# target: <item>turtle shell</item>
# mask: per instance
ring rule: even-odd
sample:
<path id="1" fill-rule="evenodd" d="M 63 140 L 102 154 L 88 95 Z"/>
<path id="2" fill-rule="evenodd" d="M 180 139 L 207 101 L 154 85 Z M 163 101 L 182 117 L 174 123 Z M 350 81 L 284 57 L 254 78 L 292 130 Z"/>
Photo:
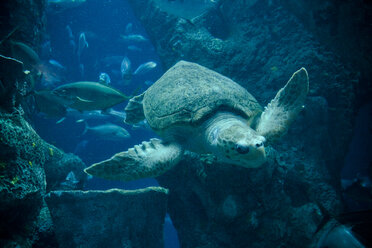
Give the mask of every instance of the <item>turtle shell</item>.
<path id="1" fill-rule="evenodd" d="M 249 120 L 262 111 L 261 107 L 255 98 L 245 89 L 230 79 L 218 73 L 197 64 L 184 61 L 180 61 L 166 72 L 162 77 L 145 92 L 143 100 L 143 108 L 144 114 L 149 124 L 153 129 L 158 130 L 165 129 L 173 125 L 198 125 L 216 112 L 219 111 L 228 111 L 236 113 Z"/>

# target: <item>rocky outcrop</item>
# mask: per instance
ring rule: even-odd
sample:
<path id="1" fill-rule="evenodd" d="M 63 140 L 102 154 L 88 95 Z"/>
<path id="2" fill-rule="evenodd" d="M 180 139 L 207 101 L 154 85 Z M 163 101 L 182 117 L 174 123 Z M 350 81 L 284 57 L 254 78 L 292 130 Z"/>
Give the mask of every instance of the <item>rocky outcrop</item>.
<path id="1" fill-rule="evenodd" d="M 156 247 L 160 248 L 164 246 L 162 233 L 167 204 L 167 197 L 168 191 L 160 187 L 151 187 L 146 189 L 129 191 L 116 189 L 105 191 L 53 191 L 48 194 L 46 201 L 49 207 L 55 228 L 56 235 L 59 243 L 59 247 L 89 247 L 93 248 L 108 247 L 124 247 L 128 248 L 135 247 Z"/>
<path id="2" fill-rule="evenodd" d="M 44 13 L 45 1 L 2 1 L 0 10 L 1 14 L 0 79 L 0 213 L 1 220 L 0 227 L 0 247 L 56 247 L 56 241 L 54 237 L 52 220 L 43 198 L 49 188 L 54 189 L 61 186 L 69 172 L 80 170 L 76 174 L 80 184 L 75 184 L 76 188 L 81 188 L 86 178 L 82 176 L 84 165 L 76 156 L 69 155 L 42 140 L 26 120 L 27 116 L 23 110 L 28 104 L 21 105 L 32 86 L 32 73 L 25 73 L 25 68 L 22 62 L 11 57 L 10 40 L 20 42 L 34 48 L 39 46 L 44 23 Z M 70 164 L 76 167 L 72 170 Z"/>
<path id="3" fill-rule="evenodd" d="M 364 104 L 366 100 L 369 101 L 372 89 L 371 83 L 372 71 L 370 70 L 372 63 L 369 56 L 372 52 L 372 36 L 370 35 L 372 31 L 371 21 L 372 15 L 372 2 L 360 0 L 352 1 L 316 0 L 311 2 L 302 0 L 281 0 L 282 5 L 299 19 L 304 25 L 316 38 L 320 42 L 328 49 L 337 54 L 343 62 L 354 71 L 360 74 L 360 81 L 356 89 L 358 95 L 357 100 L 358 105 Z"/>
<path id="4" fill-rule="evenodd" d="M 13 243 L 17 244 L 23 247 L 31 247 L 32 244 L 39 239 L 38 233 L 41 232 L 39 224 L 39 219 L 43 204 L 43 196 L 46 192 L 45 173 L 43 167 L 45 161 L 49 158 L 48 145 L 43 141 L 40 138 L 18 112 L 13 114 L 0 113 L 0 166 L 0 174 L 1 178 L 0 183 L 1 206 L 0 213 L 2 220 L 0 226 L 0 239 L 1 246 L 5 247 Z"/>
<path id="5" fill-rule="evenodd" d="M 48 188 L 53 189 L 66 188 L 63 183 L 69 183 L 66 177 L 69 171 L 76 171 L 76 183 L 72 185 L 77 189 L 82 187 L 87 177 L 83 173 L 84 163 L 78 158 L 71 154 L 66 154 L 62 151 L 41 139 L 27 121 L 23 117 L 20 109 L 11 114 L 0 113 L 0 206 L 0 215 L 2 220 L 0 226 L 0 243 L 3 248 L 15 244 L 25 247 L 37 246 L 42 243 L 50 244 L 53 248 L 53 237 L 52 224 L 48 210 L 44 204 L 43 198 Z"/>

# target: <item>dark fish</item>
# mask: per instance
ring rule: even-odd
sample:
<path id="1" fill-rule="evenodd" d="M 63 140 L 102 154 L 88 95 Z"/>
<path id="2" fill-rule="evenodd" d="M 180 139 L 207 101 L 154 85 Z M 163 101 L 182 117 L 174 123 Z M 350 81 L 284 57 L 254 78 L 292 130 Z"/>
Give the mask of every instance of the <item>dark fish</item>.
<path id="1" fill-rule="evenodd" d="M 358 177 L 353 180 L 346 180 L 344 179 L 340 181 L 342 182 L 343 192 L 344 196 L 357 202 L 363 202 L 367 203 L 372 204 L 372 185 L 371 180 L 367 177 Z"/>
<path id="2" fill-rule="evenodd" d="M 37 69 L 37 67 L 40 63 L 40 59 L 37 53 L 29 46 L 21 42 L 17 42 L 11 41 L 10 43 L 12 56 L 18 60 L 22 61 L 24 65 L 24 68 L 28 70 Z"/>
<path id="3" fill-rule="evenodd" d="M 51 43 L 48 39 L 48 41 L 46 41 L 42 44 L 41 49 L 41 58 L 46 59 L 50 58 L 52 53 Z"/>
<path id="4" fill-rule="evenodd" d="M 79 82 L 71 83 L 60 86 L 53 90 L 53 94 L 59 99 L 59 101 L 69 107 L 76 109 L 80 111 L 101 110 L 105 110 L 126 100 L 130 98 L 119 91 L 115 89 L 96 82 L 83 81 Z"/>
<path id="5" fill-rule="evenodd" d="M 59 13 L 64 11 L 68 9 L 75 8 L 86 2 L 86 0 L 48 0 L 47 3 L 47 11 L 54 13 Z"/>
<path id="6" fill-rule="evenodd" d="M 66 115 L 66 107 L 59 102 L 51 91 L 35 91 L 33 95 L 35 99 L 36 107 L 38 111 L 44 113 L 49 117 L 53 117 L 58 118 L 62 117 Z"/>
<path id="7" fill-rule="evenodd" d="M 216 6 L 218 1 L 212 0 L 188 0 L 180 1 L 158 0 L 153 0 L 154 4 L 163 11 L 167 12 L 169 14 L 189 20 L 190 20 L 199 16 L 203 14 L 215 6 Z"/>

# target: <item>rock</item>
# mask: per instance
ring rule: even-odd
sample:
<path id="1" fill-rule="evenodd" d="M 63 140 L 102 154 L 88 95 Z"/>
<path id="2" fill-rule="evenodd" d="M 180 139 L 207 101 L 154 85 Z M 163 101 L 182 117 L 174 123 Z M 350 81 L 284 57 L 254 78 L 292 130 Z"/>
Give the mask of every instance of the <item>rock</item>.
<path id="1" fill-rule="evenodd" d="M 0 73 L 1 77 L 0 82 L 0 109 L 8 111 L 12 111 L 14 107 L 18 107 L 20 95 L 20 93 L 17 89 L 20 84 L 24 81 L 25 75 L 23 72 L 23 63 L 13 58 L 7 57 L 0 54 Z"/>
<path id="2" fill-rule="evenodd" d="M 16 112 L 13 114 L 0 113 L 0 207 L 0 215 L 2 220 L 0 224 L 0 242 L 1 246 L 5 246 L 10 242 L 15 242 L 23 247 L 30 247 L 38 240 L 39 218 L 43 203 L 43 196 L 46 190 L 45 175 L 43 167 L 49 157 L 48 150 L 49 145 L 40 138 L 29 124 L 25 121 L 20 113 Z"/>
<path id="3" fill-rule="evenodd" d="M 372 78 L 371 66 L 372 62 L 368 57 L 372 50 L 372 38 L 370 34 L 372 30 L 372 26 L 370 24 L 372 5 L 371 1 L 345 1 L 317 0 L 309 2 L 302 0 L 281 0 L 282 5 L 299 19 L 309 31 L 313 33 L 317 40 L 326 46 L 327 48 L 335 53 L 356 72 L 360 73 L 361 80 L 357 86 L 358 97 L 359 101 L 368 99 L 371 94 L 371 81 L 367 79 Z"/>
<path id="4" fill-rule="evenodd" d="M 162 232 L 166 211 L 168 190 L 160 187 L 150 187 L 145 189 L 129 191 L 116 189 L 105 191 L 51 191 L 45 199 L 49 207 L 53 221 L 58 242 L 60 248 L 67 247 L 128 247 L 163 247 L 163 236 Z"/>

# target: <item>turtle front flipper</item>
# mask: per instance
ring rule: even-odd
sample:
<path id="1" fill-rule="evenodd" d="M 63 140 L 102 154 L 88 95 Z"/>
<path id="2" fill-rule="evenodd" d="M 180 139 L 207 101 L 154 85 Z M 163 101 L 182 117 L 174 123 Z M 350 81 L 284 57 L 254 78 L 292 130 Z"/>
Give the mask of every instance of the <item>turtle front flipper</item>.
<path id="1" fill-rule="evenodd" d="M 125 123 L 130 124 L 135 124 L 145 119 L 145 118 L 143 110 L 143 103 L 142 103 L 145 93 L 145 92 L 140 95 L 134 97 L 130 99 L 126 107 L 125 108 L 126 117 L 125 119 Z"/>
<path id="2" fill-rule="evenodd" d="M 158 139 L 152 139 L 148 142 L 142 142 L 142 144 L 134 146 L 127 151 L 118 153 L 109 159 L 92 165 L 84 170 L 88 174 L 106 179 L 112 180 L 129 181 L 149 177 L 154 177 L 159 176 L 179 162 L 183 154 L 183 150 L 177 143 L 165 143 Z"/>
<path id="3" fill-rule="evenodd" d="M 303 105 L 309 89 L 309 83 L 308 74 L 305 68 L 302 68 L 295 72 L 285 86 L 279 90 L 274 99 L 266 107 L 259 120 L 256 130 L 259 134 L 265 137 L 270 142 L 282 136 L 287 130 L 292 122 L 303 108 Z"/>

